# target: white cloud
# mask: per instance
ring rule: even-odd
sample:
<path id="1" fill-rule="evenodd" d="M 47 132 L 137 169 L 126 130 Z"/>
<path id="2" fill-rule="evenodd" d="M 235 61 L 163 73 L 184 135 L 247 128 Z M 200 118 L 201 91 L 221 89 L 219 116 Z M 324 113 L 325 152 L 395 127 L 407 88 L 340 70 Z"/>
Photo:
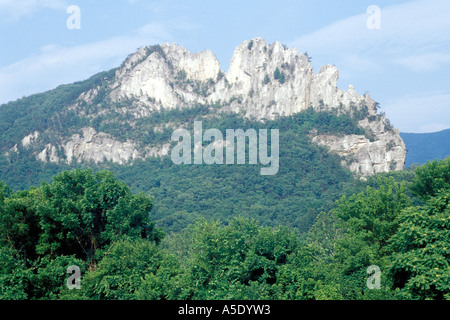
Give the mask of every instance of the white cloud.
<path id="1" fill-rule="evenodd" d="M 136 51 L 136 49 L 144 45 L 150 45 L 170 41 L 171 37 L 170 32 L 163 24 L 149 24 L 137 30 L 132 34 L 127 36 L 115 37 L 105 40 L 69 47 L 52 44 L 42 47 L 38 55 L 32 56 L 0 69 L 0 103 L 11 101 L 23 96 L 51 89 L 61 84 L 84 80 L 98 72 L 105 71 L 120 65 L 127 55 Z"/>
<path id="2" fill-rule="evenodd" d="M 413 55 L 402 58 L 396 59 L 393 61 L 411 70 L 419 72 L 425 71 L 433 71 L 437 70 L 445 65 L 450 64 L 450 53 L 436 52 L 432 52 L 428 53 L 416 55 Z"/>
<path id="3" fill-rule="evenodd" d="M 31 14 L 40 8 L 47 8 L 61 10 L 65 10 L 68 5 L 66 1 L 62 0 L 0 0 L 0 17 L 8 21 L 15 21 L 23 17 Z"/>
<path id="4" fill-rule="evenodd" d="M 400 65 L 415 71 L 419 68 L 421 70 L 435 69 L 442 64 L 448 64 L 447 58 L 450 48 L 450 21 L 449 17 L 450 7 L 450 1 L 444 0 L 419 0 L 402 4 L 389 6 L 381 9 L 381 29 L 368 29 L 366 23 L 369 15 L 363 11 L 360 15 L 350 17 L 333 23 L 315 32 L 301 37 L 293 41 L 290 45 L 309 52 L 314 56 L 324 57 L 333 56 L 336 62 L 351 67 L 345 63 L 349 56 L 359 56 L 368 64 L 374 65 L 388 62 Z M 431 65 L 426 65 L 426 60 L 430 58 L 430 54 L 440 58 Z M 424 67 L 418 67 L 415 63 Z M 420 61 L 422 57 L 425 62 Z"/>

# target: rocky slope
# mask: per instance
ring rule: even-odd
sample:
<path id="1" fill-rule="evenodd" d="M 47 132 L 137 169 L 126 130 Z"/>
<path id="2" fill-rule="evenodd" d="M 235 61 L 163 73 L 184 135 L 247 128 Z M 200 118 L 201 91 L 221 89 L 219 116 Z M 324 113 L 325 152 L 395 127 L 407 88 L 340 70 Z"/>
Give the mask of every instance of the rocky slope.
<path id="1" fill-rule="evenodd" d="M 338 69 L 330 65 L 324 66 L 315 74 L 308 56 L 300 53 L 295 48 L 287 48 L 278 42 L 268 45 L 261 37 L 244 42 L 236 48 L 231 61 L 229 70 L 225 73 L 221 71 L 219 62 L 211 51 L 192 53 L 175 44 L 164 44 L 160 46 L 143 47 L 127 58 L 112 79 L 107 79 L 100 85 L 84 92 L 67 109 L 88 119 L 113 118 L 117 115 L 124 117 L 130 131 L 138 125 L 138 119 L 152 116 L 155 111 L 165 109 L 188 108 L 195 105 L 215 105 L 217 110 L 240 113 L 247 117 L 261 121 L 294 114 L 311 107 L 318 111 L 333 111 L 338 114 L 345 113 L 358 117 L 360 126 L 370 133 L 371 139 L 362 135 L 319 135 L 315 132 L 310 133 L 311 140 L 326 147 L 342 156 L 342 163 L 358 174 L 365 175 L 403 169 L 406 155 L 405 146 L 397 129 L 393 128 L 383 114 L 377 114 L 377 103 L 367 94 L 359 95 L 351 85 L 347 91 L 337 88 Z M 106 160 L 124 164 L 135 159 L 169 154 L 170 143 L 141 144 L 131 139 L 120 141 L 110 134 L 98 131 L 88 126 L 75 133 L 61 135 L 51 143 L 42 140 L 43 132 L 35 131 L 24 137 L 20 143 L 25 148 L 41 148 L 35 151 L 36 157 L 42 161 L 58 162 L 87 161 L 100 162 Z M 155 132 L 161 129 L 155 126 Z"/>

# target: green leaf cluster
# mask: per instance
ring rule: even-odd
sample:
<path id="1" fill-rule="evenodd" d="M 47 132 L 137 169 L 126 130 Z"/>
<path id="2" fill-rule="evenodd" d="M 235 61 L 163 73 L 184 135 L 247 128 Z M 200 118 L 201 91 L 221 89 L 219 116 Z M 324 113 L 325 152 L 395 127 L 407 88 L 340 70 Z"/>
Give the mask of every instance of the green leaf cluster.
<path id="1" fill-rule="evenodd" d="M 85 270 L 95 268 L 97 263 L 113 243 L 122 240 L 145 239 L 145 241 L 158 243 L 163 237 L 162 232 L 154 227 L 149 215 L 152 205 L 151 199 L 143 194 L 132 194 L 127 186 L 116 179 L 111 172 L 101 171 L 95 174 L 90 170 L 75 170 L 63 172 L 55 177 L 52 183 L 43 183 L 41 187 L 15 193 L 0 184 L 0 245 L 3 264 L 0 271 L 1 286 L 0 297 L 5 298 L 55 298 L 66 284 L 60 280 L 70 265 L 77 265 Z"/>

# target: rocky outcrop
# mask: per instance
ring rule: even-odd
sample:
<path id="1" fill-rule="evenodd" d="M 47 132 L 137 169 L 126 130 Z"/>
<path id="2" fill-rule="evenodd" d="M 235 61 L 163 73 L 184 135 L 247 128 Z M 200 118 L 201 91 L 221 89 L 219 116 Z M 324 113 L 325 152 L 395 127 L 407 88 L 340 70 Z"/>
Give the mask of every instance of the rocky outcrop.
<path id="1" fill-rule="evenodd" d="M 191 53 L 176 44 L 164 44 L 157 47 L 142 47 L 124 63 L 123 67 L 118 70 L 109 97 L 114 101 L 132 97 L 136 98 L 151 111 L 163 108 L 181 108 L 195 104 L 213 103 L 219 101 L 224 105 L 224 109 L 243 113 L 247 116 L 257 119 L 272 119 L 277 116 L 291 115 L 311 107 L 322 110 L 337 109 L 341 112 L 351 112 L 350 105 L 366 105 L 370 114 L 376 114 L 375 102 L 367 95 L 359 95 L 351 85 L 347 91 L 337 88 L 339 74 L 337 68 L 331 65 L 323 66 L 316 75 L 307 54 L 300 54 L 296 48 L 287 48 L 277 41 L 270 45 L 260 38 L 256 38 L 245 42 L 235 49 L 228 72 L 222 73 L 217 59 L 211 51 L 204 51 L 200 53 Z M 84 94 L 83 98 L 88 102 L 97 91 L 93 88 L 91 92 Z"/>
<path id="2" fill-rule="evenodd" d="M 187 79 L 197 82 L 206 82 L 217 78 L 220 70 L 220 63 L 211 51 L 206 51 L 199 53 L 191 53 L 182 47 L 175 45 L 164 44 L 164 45 L 151 48 L 147 47 L 140 48 L 137 52 L 126 61 L 124 65 L 116 74 L 116 81 L 113 86 L 113 90 L 110 95 L 113 100 L 119 100 L 128 97 L 133 97 L 137 98 L 144 104 L 148 106 L 152 109 L 167 108 L 173 108 L 194 103 L 205 103 L 205 99 L 194 92 L 192 86 L 187 88 L 176 84 L 182 82 Z"/>
<path id="3" fill-rule="evenodd" d="M 112 105 L 118 102 L 131 101 L 118 111 L 133 118 L 151 117 L 153 112 L 162 109 L 184 108 L 199 104 L 220 105 L 221 111 L 238 112 L 247 117 L 262 121 L 280 116 L 289 116 L 311 107 L 318 111 L 333 110 L 339 114 L 343 113 L 364 115 L 359 123 L 372 137 L 356 135 L 319 135 L 311 133 L 312 142 L 329 147 L 330 151 L 341 155 L 343 163 L 356 173 L 364 175 L 403 169 L 406 151 L 398 130 L 390 126 L 383 114 L 377 114 L 377 103 L 367 94 L 359 95 L 352 85 L 346 91 L 337 87 L 339 74 L 337 67 L 330 65 L 323 66 L 315 75 L 310 59 L 306 53 L 300 53 L 294 48 L 288 48 L 277 42 L 268 45 L 261 37 L 244 42 L 234 50 L 229 69 L 226 73 L 221 71 L 219 62 L 211 51 L 192 53 L 176 44 L 164 44 L 160 46 L 143 47 L 128 57 L 117 71 L 112 81 L 82 93 L 78 104 L 70 107 L 80 114 L 87 113 L 81 106 L 92 104 L 101 93 L 102 99 Z M 91 161 L 100 162 L 106 160 L 124 164 L 135 159 L 168 154 L 170 144 L 142 148 L 137 141 L 117 141 L 112 136 L 85 127 L 81 133 L 61 140 L 60 146 L 48 145 L 36 155 L 42 161 L 61 161 L 57 151 L 61 149 L 67 162 L 78 161 Z M 23 138 L 22 145 L 28 147 L 39 138 L 39 133 L 35 132 Z M 97 114 L 110 112 L 104 108 Z"/>
<path id="4" fill-rule="evenodd" d="M 68 163 L 71 163 L 75 158 L 77 162 L 86 161 L 101 162 L 105 160 L 114 162 L 119 164 L 123 164 L 135 159 L 142 157 L 136 148 L 133 142 L 128 141 L 124 142 L 117 141 L 113 139 L 106 134 L 102 133 L 98 133 L 92 128 L 82 128 L 82 135 L 77 134 L 73 135 L 69 141 L 63 146 L 66 157 Z"/>
<path id="5" fill-rule="evenodd" d="M 121 142 L 114 139 L 107 134 L 101 132 L 97 133 L 94 128 L 88 127 L 82 129 L 82 134 L 75 134 L 67 141 L 62 143 L 62 147 L 64 156 L 58 157 L 58 148 L 51 144 L 47 144 L 43 150 L 37 155 L 37 159 L 44 162 L 65 162 L 69 164 L 74 161 L 79 162 L 87 162 L 91 161 L 95 163 L 99 163 L 105 161 L 109 161 L 120 164 L 126 164 L 135 159 L 144 159 L 148 157 L 155 157 L 168 155 L 170 146 L 170 142 L 161 146 L 146 147 L 139 151 L 134 142 L 130 141 Z"/>
<path id="6" fill-rule="evenodd" d="M 307 54 L 300 54 L 296 48 L 287 48 L 277 41 L 270 45 L 260 38 L 255 38 L 240 45 L 235 51 L 228 71 L 225 77 L 216 84 L 214 92 L 208 98 L 210 102 L 218 100 L 225 101 L 233 97 L 240 98 L 234 100 L 230 109 L 237 112 L 242 111 L 249 117 L 260 119 L 273 119 L 276 115 L 285 116 L 294 114 L 311 107 L 321 111 L 335 108 L 342 112 L 351 112 L 350 105 L 366 105 L 371 114 L 376 113 L 375 103 L 368 95 L 360 96 L 351 85 L 347 92 L 337 88 L 338 72 L 336 67 L 329 65 L 322 67 L 319 72 L 315 75 Z"/>
<path id="7" fill-rule="evenodd" d="M 371 175 L 376 173 L 394 171 L 403 169 L 404 163 L 396 161 L 405 157 L 404 145 L 392 145 L 391 136 L 387 135 L 374 142 L 369 141 L 366 137 L 359 135 L 346 135 L 342 136 L 326 135 L 317 135 L 312 138 L 313 142 L 326 146 L 333 152 L 335 152 L 342 157 L 342 165 L 348 167 L 351 171 L 359 173 L 363 176 Z"/>
<path id="8" fill-rule="evenodd" d="M 29 135 L 25 136 L 21 141 L 21 143 L 23 147 L 27 147 L 34 141 L 39 138 L 39 133 L 37 130 Z"/>
<path id="9" fill-rule="evenodd" d="M 359 125 L 372 133 L 374 137 L 373 141 L 362 135 L 319 135 L 314 132 L 310 134 L 312 141 L 320 145 L 327 146 L 331 151 L 340 155 L 342 159 L 342 165 L 346 166 L 352 171 L 365 176 L 371 175 L 376 173 L 403 170 L 404 166 L 404 160 L 406 156 L 406 148 L 404 143 L 400 136 L 398 129 L 392 127 L 384 117 L 379 117 L 378 121 L 369 121 L 369 119 L 365 119 L 359 122 Z"/>

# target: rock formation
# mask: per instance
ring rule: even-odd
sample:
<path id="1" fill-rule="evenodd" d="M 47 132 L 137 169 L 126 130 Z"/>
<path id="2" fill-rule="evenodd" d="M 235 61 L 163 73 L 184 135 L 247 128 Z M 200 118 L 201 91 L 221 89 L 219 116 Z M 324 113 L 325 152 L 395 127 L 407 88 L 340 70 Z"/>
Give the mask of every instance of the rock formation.
<path id="1" fill-rule="evenodd" d="M 319 135 L 312 131 L 310 135 L 313 142 L 329 147 L 330 151 L 341 155 L 343 164 L 363 176 L 381 172 L 403 169 L 406 153 L 405 146 L 397 129 L 393 128 L 383 114 L 377 114 L 377 103 L 367 94 L 360 96 L 351 85 L 347 90 L 338 89 L 337 84 L 339 75 L 336 66 L 325 65 L 315 74 L 308 56 L 293 48 L 287 48 L 277 41 L 269 45 L 260 37 L 244 42 L 235 49 L 229 69 L 226 73 L 221 71 L 219 62 L 211 51 L 192 53 L 175 44 L 164 44 L 160 46 L 143 47 L 128 57 L 116 71 L 113 81 L 83 93 L 71 108 L 80 113 L 85 112 L 82 105 L 90 105 L 99 94 L 105 94 L 103 99 L 112 104 L 123 101 L 132 100 L 121 112 L 129 114 L 133 118 L 150 117 L 155 110 L 183 108 L 198 104 L 218 104 L 223 111 L 238 112 L 250 118 L 261 121 L 294 114 L 311 107 L 318 111 L 332 111 L 351 114 L 363 112 L 364 116 L 358 124 L 372 134 L 373 139 L 357 135 Z M 43 161 L 90 161 L 99 162 L 107 160 L 122 164 L 134 159 L 168 154 L 169 144 L 141 148 L 133 141 L 118 141 L 105 133 L 97 132 L 92 128 L 84 128 L 81 133 L 68 136 L 57 146 L 48 144 L 36 156 Z M 22 139 L 22 145 L 29 148 L 40 135 L 38 131 Z M 63 153 L 64 157 L 59 157 L 57 150 Z"/>

